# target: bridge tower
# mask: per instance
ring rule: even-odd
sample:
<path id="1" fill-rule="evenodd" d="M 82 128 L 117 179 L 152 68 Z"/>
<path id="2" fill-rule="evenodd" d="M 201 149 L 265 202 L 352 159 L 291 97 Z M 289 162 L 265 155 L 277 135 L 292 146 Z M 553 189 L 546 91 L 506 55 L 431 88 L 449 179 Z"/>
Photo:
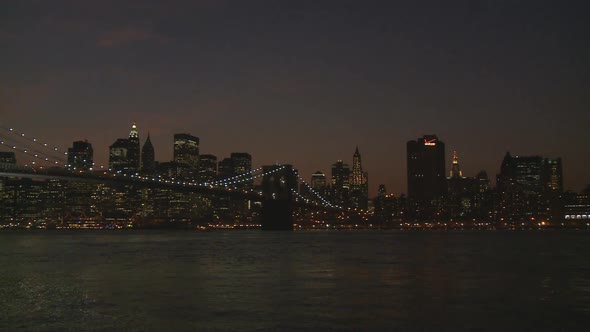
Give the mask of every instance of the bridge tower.
<path id="1" fill-rule="evenodd" d="M 292 165 L 273 165 L 271 166 L 263 166 L 263 171 L 264 175 L 262 181 L 263 196 L 262 217 L 262 230 L 293 230 L 293 209 L 292 190 L 296 189 L 297 182 Z"/>

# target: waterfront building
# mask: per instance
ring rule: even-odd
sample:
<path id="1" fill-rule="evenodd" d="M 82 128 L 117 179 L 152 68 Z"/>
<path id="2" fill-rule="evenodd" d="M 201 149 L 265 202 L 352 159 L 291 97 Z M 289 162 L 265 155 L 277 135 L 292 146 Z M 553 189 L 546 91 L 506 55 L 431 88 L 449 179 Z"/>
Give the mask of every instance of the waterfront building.
<path id="1" fill-rule="evenodd" d="M 557 208 L 551 208 L 557 205 L 554 201 L 559 199 L 562 189 L 561 158 L 551 159 L 540 156 L 513 156 L 508 152 L 503 159 L 500 173 L 497 177 L 497 188 L 499 199 L 497 210 L 500 218 L 510 221 L 531 221 L 541 218 L 556 218 L 560 213 Z"/>

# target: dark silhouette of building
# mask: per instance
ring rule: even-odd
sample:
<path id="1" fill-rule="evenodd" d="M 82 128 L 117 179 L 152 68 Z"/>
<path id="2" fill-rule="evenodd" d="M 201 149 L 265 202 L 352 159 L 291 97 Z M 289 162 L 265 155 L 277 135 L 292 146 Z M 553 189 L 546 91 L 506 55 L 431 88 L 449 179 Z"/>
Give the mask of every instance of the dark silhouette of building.
<path id="1" fill-rule="evenodd" d="M 293 192 L 297 187 L 297 182 L 291 165 L 274 165 L 270 166 L 263 166 L 263 172 L 265 175 L 262 180 L 262 190 L 264 199 L 262 209 L 262 218 L 261 222 L 263 230 L 293 230 Z"/>
<path id="2" fill-rule="evenodd" d="M 10 165 L 14 165 L 16 164 L 16 160 L 15 153 L 13 152 L 0 152 L 0 164 Z"/>
<path id="3" fill-rule="evenodd" d="M 72 170 L 79 171 L 87 171 L 92 169 L 93 165 L 93 149 L 91 144 L 87 141 L 77 141 L 73 142 L 73 147 L 68 149 L 68 168 Z"/>
<path id="4" fill-rule="evenodd" d="M 438 139 L 436 135 L 426 135 L 416 140 L 407 142 L 407 167 L 408 197 L 411 207 L 407 218 L 421 221 L 429 219 L 434 220 L 439 220 L 443 217 L 444 202 L 443 200 L 447 193 L 445 163 L 445 146 L 443 142 Z"/>
<path id="5" fill-rule="evenodd" d="M 153 145 L 152 145 L 149 133 L 142 149 L 141 156 L 142 161 L 141 165 L 141 169 L 143 173 L 150 174 L 155 172 L 156 168 L 155 157 L 155 153 Z"/>
<path id="6" fill-rule="evenodd" d="M 445 157 L 445 146 L 443 142 L 439 140 L 436 135 L 426 135 L 414 141 L 407 142 L 407 169 L 408 195 L 410 199 L 414 199 L 418 201 L 426 202 L 446 196 Z"/>
<path id="7" fill-rule="evenodd" d="M 234 176 L 234 171 L 233 162 L 231 158 L 223 158 L 218 164 L 218 178 L 219 180 L 226 179 L 230 177 Z"/>

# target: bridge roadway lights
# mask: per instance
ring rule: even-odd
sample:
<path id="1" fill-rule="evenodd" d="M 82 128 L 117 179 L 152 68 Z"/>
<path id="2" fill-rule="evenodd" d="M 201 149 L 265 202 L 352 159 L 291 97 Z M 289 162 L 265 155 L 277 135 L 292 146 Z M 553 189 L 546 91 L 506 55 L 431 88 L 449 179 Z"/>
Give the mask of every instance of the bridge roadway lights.
<path id="1" fill-rule="evenodd" d="M 293 208 L 291 200 L 285 200 L 264 200 L 262 208 L 262 222 L 261 224 L 262 230 L 281 231 L 292 231 L 294 227 L 293 216 Z"/>

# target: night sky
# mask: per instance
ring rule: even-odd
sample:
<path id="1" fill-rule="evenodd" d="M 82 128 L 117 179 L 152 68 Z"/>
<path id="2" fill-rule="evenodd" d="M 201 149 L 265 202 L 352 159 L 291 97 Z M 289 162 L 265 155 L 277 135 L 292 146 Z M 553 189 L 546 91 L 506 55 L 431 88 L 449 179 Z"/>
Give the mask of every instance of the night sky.
<path id="1" fill-rule="evenodd" d="M 88 139 L 94 146 L 96 163 L 108 163 L 108 146 L 118 138 L 127 136 L 132 122 L 137 122 L 142 143 L 150 131 L 158 161 L 172 160 L 172 135 L 181 131 L 201 138 L 201 153 L 212 153 L 221 160 L 232 152 L 251 152 L 254 164 L 293 163 L 307 179 L 316 169 L 330 174 L 330 165 L 340 158 L 351 164 L 355 146 L 360 148 L 372 195 L 381 182 L 394 194 L 406 192 L 406 142 L 426 134 L 437 134 L 446 144 L 448 166 L 453 149 L 458 151 L 464 175 L 473 176 L 482 168 L 494 179 L 505 153 L 563 158 L 566 189 L 579 190 L 590 183 L 589 124 L 590 116 L 590 21 L 586 1 L 465 0 L 461 1 L 221 1 L 22 1 L 2 1 L 0 12 L 0 124 L 13 127 L 66 148 L 75 140 Z"/>

